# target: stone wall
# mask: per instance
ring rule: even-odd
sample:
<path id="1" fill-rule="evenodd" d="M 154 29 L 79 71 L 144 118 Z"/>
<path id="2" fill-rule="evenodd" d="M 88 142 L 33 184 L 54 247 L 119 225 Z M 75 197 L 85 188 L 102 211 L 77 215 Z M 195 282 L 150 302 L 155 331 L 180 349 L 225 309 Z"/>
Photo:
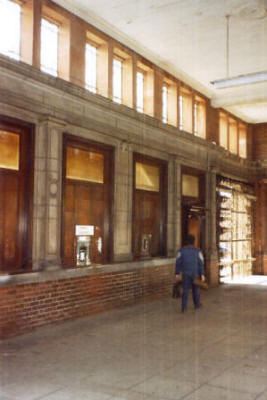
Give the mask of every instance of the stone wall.
<path id="1" fill-rule="evenodd" d="M 207 274 L 211 285 L 218 285 L 218 270 L 216 240 L 216 174 L 225 175 L 234 179 L 248 181 L 254 180 L 261 174 L 257 165 L 232 154 L 213 143 L 213 130 L 217 130 L 216 119 L 212 114 L 208 129 L 210 141 L 199 138 L 125 106 L 114 103 L 109 99 L 89 92 L 66 81 L 46 75 L 34 67 L 0 56 L 0 115 L 34 124 L 35 130 L 33 217 L 33 273 L 15 277 L 1 276 L 0 301 L 1 337 L 23 332 L 46 323 L 87 315 L 123 304 L 128 304 L 139 299 L 169 294 L 172 280 L 174 259 L 170 262 L 168 258 L 137 263 L 132 262 L 132 224 L 133 152 L 168 161 L 167 257 L 174 257 L 181 243 L 181 168 L 185 166 L 202 170 L 206 175 L 206 258 Z M 64 272 L 61 262 L 62 158 L 62 143 L 64 133 L 111 146 L 115 149 L 114 206 L 113 263 L 120 262 L 118 272 L 111 263 L 103 269 L 82 270 L 75 268 Z"/>

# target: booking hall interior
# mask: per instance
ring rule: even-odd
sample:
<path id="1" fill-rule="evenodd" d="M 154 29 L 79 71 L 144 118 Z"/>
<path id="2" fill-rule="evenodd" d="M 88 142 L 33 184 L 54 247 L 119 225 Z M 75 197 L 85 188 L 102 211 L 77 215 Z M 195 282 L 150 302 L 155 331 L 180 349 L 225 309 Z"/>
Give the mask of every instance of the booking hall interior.
<path id="1" fill-rule="evenodd" d="M 203 251 L 209 291 L 203 295 L 211 305 L 223 298 L 222 304 L 234 307 L 239 295 L 245 301 L 251 290 L 240 284 L 251 279 L 254 283 L 267 275 L 267 6 L 264 0 L 207 1 L 163 0 L 149 1 L 89 0 L 0 0 L 0 337 L 3 343 L 54 329 L 85 321 L 90 325 L 117 315 L 126 316 L 126 311 L 159 306 L 168 314 L 174 273 L 175 256 L 189 232 L 195 235 L 197 246 Z M 227 304 L 227 288 L 234 288 L 233 299 Z M 179 330 L 178 303 L 176 313 L 170 312 Z M 255 298 L 263 290 L 252 284 Z M 7 394 L 3 399 L 21 398 Z"/>

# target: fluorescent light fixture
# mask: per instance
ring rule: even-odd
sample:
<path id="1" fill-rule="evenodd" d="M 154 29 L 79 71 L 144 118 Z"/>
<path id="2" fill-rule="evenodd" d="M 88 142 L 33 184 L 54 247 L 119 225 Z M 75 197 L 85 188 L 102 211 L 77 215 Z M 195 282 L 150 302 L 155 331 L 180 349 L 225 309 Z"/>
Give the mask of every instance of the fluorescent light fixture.
<path id="1" fill-rule="evenodd" d="M 237 86 L 256 83 L 260 82 L 267 81 L 267 71 L 262 71 L 264 72 L 253 73 L 242 75 L 237 76 L 235 77 L 225 78 L 220 80 L 212 81 L 211 84 L 213 84 L 216 89 L 220 89 Z"/>

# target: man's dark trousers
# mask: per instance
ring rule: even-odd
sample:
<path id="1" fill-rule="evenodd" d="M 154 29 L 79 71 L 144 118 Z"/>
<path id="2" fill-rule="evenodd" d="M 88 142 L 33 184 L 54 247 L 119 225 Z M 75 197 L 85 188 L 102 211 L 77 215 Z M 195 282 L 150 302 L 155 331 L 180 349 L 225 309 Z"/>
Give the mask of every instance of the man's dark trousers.
<path id="1" fill-rule="evenodd" d="M 199 287 L 193 283 L 194 278 L 188 275 L 184 274 L 183 273 L 182 283 L 183 287 L 182 304 L 182 310 L 186 310 L 187 306 L 188 294 L 191 287 L 192 287 L 192 292 L 193 300 L 195 308 L 199 308 L 200 306 L 200 300 Z"/>

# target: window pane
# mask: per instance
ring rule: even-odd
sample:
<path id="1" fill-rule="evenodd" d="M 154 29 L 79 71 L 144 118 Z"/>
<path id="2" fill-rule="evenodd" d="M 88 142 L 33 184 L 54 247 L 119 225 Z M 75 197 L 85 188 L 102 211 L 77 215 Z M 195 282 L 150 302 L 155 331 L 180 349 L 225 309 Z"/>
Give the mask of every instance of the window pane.
<path id="1" fill-rule="evenodd" d="M 122 63 L 120 60 L 116 59 L 114 59 L 113 62 L 113 101 L 114 101 L 121 104 L 122 102 Z"/>
<path id="2" fill-rule="evenodd" d="M 136 171 L 135 169 L 136 177 L 136 189 L 146 190 L 151 191 L 159 192 L 159 167 L 154 166 L 136 162 Z"/>
<path id="3" fill-rule="evenodd" d="M 81 180 L 90 182 L 103 183 L 104 181 L 104 159 L 102 154 L 94 152 L 78 149 L 79 148 L 67 147 L 66 173 L 66 177 L 70 179 Z"/>
<path id="4" fill-rule="evenodd" d="M 96 93 L 97 70 L 97 49 L 96 47 L 89 44 L 86 44 L 86 67 L 85 76 L 86 88 L 91 91 L 91 92 Z"/>
<path id="5" fill-rule="evenodd" d="M 194 134 L 197 135 L 198 133 L 198 120 L 197 115 L 198 111 L 198 107 L 197 103 L 194 103 L 193 111 L 194 121 Z"/>
<path id="6" fill-rule="evenodd" d="M 220 115 L 219 126 L 219 144 L 226 149 L 228 149 L 228 132 L 227 123 L 228 125 L 227 117 L 224 115 Z"/>
<path id="7" fill-rule="evenodd" d="M 185 196 L 197 198 L 199 197 L 199 181 L 198 177 L 184 174 L 182 176 L 182 195 Z"/>
<path id="8" fill-rule="evenodd" d="M 193 117 L 192 108 L 193 106 L 192 95 L 191 93 L 183 92 L 182 93 L 182 122 L 183 130 L 187 132 L 192 133 Z"/>
<path id="9" fill-rule="evenodd" d="M 246 127 L 240 127 L 239 130 L 239 153 L 240 157 L 245 158 L 247 157 L 247 134 Z"/>
<path id="10" fill-rule="evenodd" d="M 8 0 L 0 0 L 0 53 L 4 54 L 17 60 L 19 60 L 20 56 L 20 47 L 21 25 L 21 7 L 17 4 L 12 1 Z"/>
<path id="11" fill-rule="evenodd" d="M 197 104 L 197 112 L 196 116 L 197 122 L 197 131 L 196 135 L 204 139 L 206 138 L 206 107 L 205 102 L 201 101 L 200 100 Z"/>
<path id="12" fill-rule="evenodd" d="M 46 20 L 42 18 L 41 27 L 41 70 L 50 74 L 54 76 L 58 76 L 58 34 L 59 30 L 57 25 L 53 24 Z"/>
<path id="13" fill-rule="evenodd" d="M 182 130 L 183 130 L 183 96 L 181 95 L 179 95 L 179 129 Z"/>
<path id="14" fill-rule="evenodd" d="M 231 153 L 237 154 L 237 124 L 235 121 L 231 121 L 229 125 L 229 149 Z"/>
<path id="15" fill-rule="evenodd" d="M 168 90 L 167 86 L 163 86 L 162 89 L 162 122 L 167 123 L 168 119 Z"/>
<path id="16" fill-rule="evenodd" d="M 19 170 L 19 135 L 17 134 L 12 133 L 3 131 L 0 131 L 0 168 L 4 168 L 14 170 Z"/>
<path id="17" fill-rule="evenodd" d="M 140 72 L 137 72 L 137 82 L 136 80 L 137 88 L 137 111 L 141 112 L 142 114 L 144 111 L 144 74 Z"/>

